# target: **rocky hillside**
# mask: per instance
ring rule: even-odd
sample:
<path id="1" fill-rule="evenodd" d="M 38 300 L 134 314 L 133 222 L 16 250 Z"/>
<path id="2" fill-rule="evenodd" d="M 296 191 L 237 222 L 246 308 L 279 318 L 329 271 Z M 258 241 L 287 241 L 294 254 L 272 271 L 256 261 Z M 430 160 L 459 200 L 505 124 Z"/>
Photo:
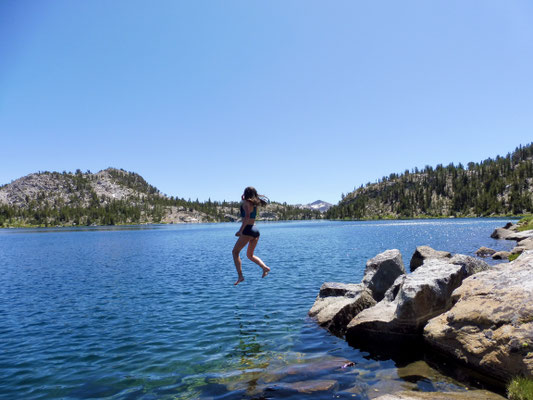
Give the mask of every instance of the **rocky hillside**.
<path id="1" fill-rule="evenodd" d="M 332 204 L 321 200 L 318 200 L 314 202 L 309 204 L 308 204 L 303 205 L 299 204 L 295 206 L 302 209 L 307 209 L 320 211 L 321 212 L 325 212 L 330 208 L 332 207 Z"/>
<path id="2" fill-rule="evenodd" d="M 478 163 L 470 162 L 467 166 L 450 164 L 446 166 L 438 165 L 434 168 L 427 165 L 422 171 L 417 168 L 411 171 L 406 170 L 403 174 L 391 174 L 375 183 L 369 183 L 344 196 L 340 203 L 328 210 L 326 217 L 333 219 L 400 218 L 454 216 L 480 216 L 520 214 L 531 213 L 533 209 L 533 143 L 523 147 L 521 146 L 504 157 L 498 156 L 494 159 L 488 159 Z"/>
<path id="3" fill-rule="evenodd" d="M 120 224 L 155 223 L 181 223 L 235 221 L 239 219 L 239 203 L 187 201 L 183 199 L 166 196 L 136 173 L 111 168 L 96 173 L 76 171 L 75 173 L 41 172 L 31 174 L 0 187 L 0 227 L 35 226 L 109 225 Z M 261 209 L 259 218 L 270 220 L 318 218 L 320 213 L 291 206 L 274 203 Z"/>

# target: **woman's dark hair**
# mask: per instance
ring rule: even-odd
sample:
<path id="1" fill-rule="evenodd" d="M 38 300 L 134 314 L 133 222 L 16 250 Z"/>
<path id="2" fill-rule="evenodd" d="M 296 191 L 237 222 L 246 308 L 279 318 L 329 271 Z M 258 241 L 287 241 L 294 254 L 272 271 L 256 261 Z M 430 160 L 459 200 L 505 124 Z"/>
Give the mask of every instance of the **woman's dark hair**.
<path id="1" fill-rule="evenodd" d="M 256 206 L 263 206 L 267 205 L 267 202 L 263 199 L 259 197 L 263 195 L 259 195 L 254 187 L 247 187 L 244 191 L 243 195 L 244 199 L 249 201 L 255 205 Z"/>

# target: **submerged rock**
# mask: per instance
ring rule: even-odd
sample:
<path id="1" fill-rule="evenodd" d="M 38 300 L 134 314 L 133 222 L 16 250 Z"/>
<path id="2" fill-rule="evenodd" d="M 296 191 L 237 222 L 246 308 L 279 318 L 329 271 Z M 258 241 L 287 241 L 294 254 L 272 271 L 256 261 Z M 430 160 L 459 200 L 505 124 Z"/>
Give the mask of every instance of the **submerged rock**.
<path id="1" fill-rule="evenodd" d="M 505 400 L 505 397 L 499 395 L 485 390 L 467 390 L 469 391 L 447 392 L 432 392 L 410 391 L 406 391 L 383 395 L 378 397 L 374 397 L 374 400 Z"/>
<path id="2" fill-rule="evenodd" d="M 438 251 L 428 246 L 418 246 L 415 251 L 411 259 L 410 264 L 410 268 L 411 272 L 415 271 L 419 267 L 426 261 L 424 260 L 433 259 L 442 259 L 451 258 L 451 253 L 446 251 Z"/>
<path id="3" fill-rule="evenodd" d="M 273 384 L 261 386 L 262 391 L 292 391 L 303 394 L 308 394 L 318 392 L 328 391 L 332 389 L 339 384 L 334 380 L 305 380 L 307 381 L 289 382 L 291 383 L 284 382 L 280 382 Z"/>
<path id="4" fill-rule="evenodd" d="M 476 255 L 480 257 L 484 257 L 491 256 L 495 253 L 496 253 L 496 250 L 483 246 L 476 251 Z"/>
<path id="5" fill-rule="evenodd" d="M 424 330 L 425 339 L 432 347 L 445 354 L 478 369 L 485 374 L 505 382 L 515 375 L 533 376 L 533 251 L 526 251 L 516 260 L 508 264 L 497 266 L 466 279 L 463 283 L 453 294 L 454 306 L 447 312 L 429 321 Z"/>

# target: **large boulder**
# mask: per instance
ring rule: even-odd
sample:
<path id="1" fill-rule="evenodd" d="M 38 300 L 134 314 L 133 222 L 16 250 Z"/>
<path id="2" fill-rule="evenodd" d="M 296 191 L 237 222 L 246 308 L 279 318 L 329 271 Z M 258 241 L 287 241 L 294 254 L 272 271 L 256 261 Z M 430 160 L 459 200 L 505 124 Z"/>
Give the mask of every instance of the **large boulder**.
<path id="1" fill-rule="evenodd" d="M 442 259 L 451 258 L 451 253 L 446 251 L 438 251 L 428 246 L 418 246 L 415 251 L 411 259 L 410 264 L 410 268 L 411 272 L 415 271 L 419 267 L 427 260 L 432 259 Z"/>
<path id="2" fill-rule="evenodd" d="M 356 315 L 364 309 L 375 305 L 376 303 L 372 296 L 372 292 L 363 284 L 348 284 L 327 282 L 322 285 L 318 296 L 309 312 L 309 316 L 314 317 L 320 325 L 324 327 L 334 334 L 341 336 L 344 334 L 347 325 Z"/>
<path id="3" fill-rule="evenodd" d="M 351 342 L 355 342 L 360 339 L 365 341 L 379 340 L 384 337 L 388 337 L 400 335 L 420 335 L 428 320 L 450 309 L 451 305 L 451 294 L 461 283 L 465 274 L 465 269 L 462 265 L 452 264 L 448 261 L 433 259 L 427 261 L 409 275 L 400 276 L 386 293 L 384 299 L 374 306 L 362 311 L 349 323 L 346 333 L 347 339 Z"/>
<path id="4" fill-rule="evenodd" d="M 366 264 L 366 267 L 362 283 L 372 291 L 373 296 L 376 301 L 381 301 L 389 287 L 393 284 L 397 277 L 406 273 L 402 258 L 400 251 L 396 249 L 392 249 L 379 254 L 373 258 L 369 259 Z"/>
<path id="5" fill-rule="evenodd" d="M 491 238 L 498 239 L 507 239 L 508 236 L 516 232 L 513 230 L 508 229 L 504 227 L 500 228 L 496 228 L 491 235 Z"/>
<path id="6" fill-rule="evenodd" d="M 490 269 L 490 265 L 481 259 L 465 255 L 459 254 L 455 254 L 450 260 L 451 264 L 461 265 L 464 269 L 464 278 L 485 270 Z"/>
<path id="7" fill-rule="evenodd" d="M 454 291 L 452 298 L 454 305 L 449 311 L 429 321 L 424 330 L 425 340 L 436 349 L 449 356 L 459 360 L 489 376 L 505 381 L 517 375 L 533 376 L 533 251 L 526 251 L 516 260 L 508 264 L 501 264 L 464 280 L 463 285 Z"/>

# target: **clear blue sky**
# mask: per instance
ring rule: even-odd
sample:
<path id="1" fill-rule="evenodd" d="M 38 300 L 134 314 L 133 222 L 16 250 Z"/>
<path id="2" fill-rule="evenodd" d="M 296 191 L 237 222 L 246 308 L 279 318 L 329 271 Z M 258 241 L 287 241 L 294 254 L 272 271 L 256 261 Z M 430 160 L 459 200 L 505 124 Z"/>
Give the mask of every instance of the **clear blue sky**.
<path id="1" fill-rule="evenodd" d="M 235 1 L 231 0 L 143 1 L 1 0 L 0 5 L 0 185 L 37 170 L 99 170 L 111 166 L 137 172 L 167 195 L 204 200 L 238 200 L 245 186 L 252 185 L 275 201 L 303 204 L 319 199 L 335 203 L 352 188 L 394 172 L 430 165 L 475 161 L 508 153 L 518 145 L 533 142 L 533 1 L 450 0 L 390 1 Z"/>

